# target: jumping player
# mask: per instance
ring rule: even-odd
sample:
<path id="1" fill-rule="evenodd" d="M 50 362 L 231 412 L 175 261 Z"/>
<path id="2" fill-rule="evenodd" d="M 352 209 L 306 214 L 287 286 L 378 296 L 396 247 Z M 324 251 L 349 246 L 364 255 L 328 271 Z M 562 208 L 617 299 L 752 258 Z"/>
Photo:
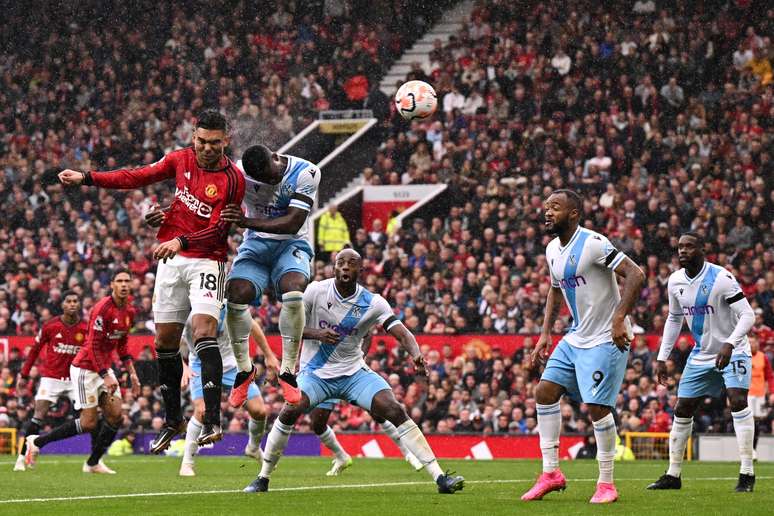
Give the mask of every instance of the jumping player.
<path id="1" fill-rule="evenodd" d="M 247 341 L 252 322 L 248 305 L 259 303 L 264 292 L 271 286 L 282 304 L 278 325 L 282 336 L 282 354 L 279 379 L 286 401 L 297 404 L 301 399 L 295 376 L 295 367 L 305 324 L 302 296 L 310 277 L 310 263 L 314 254 L 307 237 L 309 214 L 314 206 L 321 174 L 319 169 L 308 161 L 292 156 L 279 154 L 262 145 L 257 145 L 246 149 L 241 162 L 247 184 L 245 197 L 246 217 L 238 202 L 227 206 L 221 215 L 224 220 L 245 228 L 244 238 L 230 272 L 226 289 L 228 302 L 227 325 L 240 371 L 229 399 L 232 406 L 240 406 L 245 399 L 248 386 L 256 375 L 247 350 Z"/>
<path id="2" fill-rule="evenodd" d="M 185 429 L 180 404 L 180 384 L 183 372 L 179 346 L 184 323 L 192 312 L 194 346 L 202 362 L 202 374 L 205 407 L 204 424 L 199 440 L 200 445 L 221 440 L 220 415 L 221 382 L 223 369 L 216 336 L 218 316 L 222 307 L 225 290 L 225 263 L 227 259 L 229 222 L 223 219 L 221 212 L 227 204 L 241 204 L 245 187 L 243 174 L 224 153 L 229 141 L 226 118 L 218 112 L 211 110 L 200 114 L 192 139 L 193 146 L 172 152 L 154 164 L 138 168 L 106 172 L 65 170 L 58 175 L 64 185 L 93 185 L 106 188 L 133 189 L 174 178 L 176 187 L 174 200 L 158 232 L 157 238 L 161 242 L 154 251 L 154 258 L 159 260 L 153 298 L 153 305 L 160 384 L 166 412 L 166 424 L 149 448 L 154 453 L 159 453 L 168 447 L 171 439 Z"/>
<path id="3" fill-rule="evenodd" d="M 666 386 L 666 363 L 686 319 L 695 343 L 684 370 L 678 388 L 678 399 L 669 441 L 669 470 L 655 482 L 649 485 L 648 489 L 680 489 L 682 461 L 687 441 L 692 432 L 693 416 L 705 396 L 719 397 L 724 385 L 731 410 L 741 463 L 736 492 L 753 492 L 755 481 L 753 462 L 754 418 L 748 403 L 748 390 L 751 382 L 752 356 L 747 334 L 753 327 L 755 315 L 734 276 L 723 267 L 705 261 L 704 240 L 698 233 L 689 232 L 682 235 L 678 242 L 678 260 L 683 268 L 671 274 L 668 281 L 669 313 L 664 329 L 656 366 L 659 382 Z"/>
<path id="4" fill-rule="evenodd" d="M 187 426 L 184 454 L 179 472 L 179 476 L 195 476 L 194 457 L 199 448 L 197 442 L 198 434 L 201 430 L 201 420 L 204 410 L 204 406 L 202 398 L 201 363 L 193 347 L 192 329 L 189 317 L 184 329 L 182 343 L 188 350 L 188 366 L 184 366 L 183 388 L 188 383 L 194 408 L 194 413 Z M 267 413 L 259 388 L 254 382 L 250 382 L 247 400 L 244 406 L 250 417 L 248 425 L 249 441 L 243 453 L 259 461 L 263 460 L 259 443 L 265 430 Z M 237 373 L 236 361 L 224 323 L 225 306 L 219 319 L 218 330 L 218 342 L 223 362 L 223 390 L 230 390 Z M 254 321 L 251 333 L 264 355 L 267 369 L 277 373 L 279 366 L 277 359 L 269 347 L 265 337 L 258 323 Z"/>
<path id="5" fill-rule="evenodd" d="M 128 333 L 133 324 L 134 312 L 129 302 L 131 275 L 126 270 L 115 273 L 111 282 L 111 294 L 102 299 L 92 308 L 86 340 L 70 366 L 70 377 L 75 389 L 75 408 L 81 411 L 78 419 L 71 420 L 43 435 L 30 435 L 26 437 L 27 462 L 33 462 L 40 449 L 51 442 L 62 440 L 81 433 L 94 432 L 97 437 L 92 446 L 92 452 L 82 469 L 84 473 L 116 474 L 102 462 L 102 457 L 115 437 L 122 420 L 122 403 L 118 382 L 112 370 L 113 354 L 116 350 L 130 374 L 132 394 L 137 397 L 140 392 L 140 383 L 127 347 Z M 98 406 L 102 412 L 102 420 L 98 418 Z"/>
<path id="6" fill-rule="evenodd" d="M 389 305 L 381 296 L 373 294 L 356 282 L 362 267 L 361 256 L 352 249 L 344 249 L 335 258 L 335 278 L 312 283 L 304 294 L 304 309 L 310 328 L 333 329 L 340 337 L 335 345 L 309 339 L 303 349 L 303 361 L 306 365 L 297 378 L 301 394 L 298 404 L 286 403 L 274 424 L 267 439 L 262 467 L 258 477 L 243 491 L 248 492 L 268 492 L 269 478 L 281 456 L 297 419 L 305 411 L 328 399 L 343 398 L 394 424 L 404 445 L 420 460 L 436 482 L 439 493 L 450 494 L 464 488 L 464 478 L 443 472 L 421 431 L 397 402 L 390 387 L 384 379 L 366 366 L 361 349 L 362 340 L 376 325 L 380 325 L 395 338 L 411 356 L 419 374 L 424 374 L 424 359 L 413 336 L 393 314 Z"/>
<path id="7" fill-rule="evenodd" d="M 603 235 L 578 226 L 583 202 L 576 192 L 562 189 L 554 191 L 545 202 L 545 227 L 548 232 L 558 236 L 547 245 L 546 254 L 551 278 L 541 336 L 531 356 L 533 366 L 549 357 L 551 333 L 560 304 L 559 295 L 561 291 L 572 314 L 573 325 L 551 354 L 536 390 L 538 425 L 543 462 L 543 472 L 534 486 L 522 496 L 522 501 L 538 500 L 550 492 L 566 489 L 566 480 L 559 468 L 559 439 L 561 424 L 559 401 L 564 393 L 588 405 L 598 449 L 599 479 L 591 503 L 609 503 L 617 500 L 618 494 L 613 481 L 613 466 L 617 433 L 614 417 L 611 411 L 623 380 L 627 362 L 629 344 L 633 336 L 627 317 L 640 292 L 645 276 L 639 267 L 610 243 Z M 623 277 L 623 295 L 619 293 L 616 275 Z"/>
<path id="8" fill-rule="evenodd" d="M 66 396 L 75 402 L 75 392 L 70 377 L 70 365 L 83 344 L 88 333 L 88 323 L 81 318 L 81 303 L 77 293 L 68 290 L 62 297 L 62 315 L 50 319 L 40 330 L 20 372 L 20 378 L 27 382 L 32 367 L 43 351 L 40 367 L 41 379 L 35 398 L 34 416 L 23 425 L 23 436 L 39 434 L 51 405 L 57 402 L 60 397 Z M 26 447 L 26 440 L 22 440 L 22 445 L 13 471 L 25 471 L 26 467 L 35 465 L 25 463 Z"/>

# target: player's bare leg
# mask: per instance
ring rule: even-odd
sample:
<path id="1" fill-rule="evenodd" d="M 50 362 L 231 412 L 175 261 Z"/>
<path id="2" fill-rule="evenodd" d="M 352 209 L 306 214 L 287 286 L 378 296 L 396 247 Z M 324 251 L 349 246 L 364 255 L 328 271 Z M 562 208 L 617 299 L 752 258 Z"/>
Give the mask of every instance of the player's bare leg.
<path id="1" fill-rule="evenodd" d="M 267 438 L 261 470 L 255 480 L 242 490 L 247 493 L 262 492 L 268 491 L 270 477 L 283 453 L 296 421 L 309 408 L 310 400 L 302 391 L 300 401 L 296 404 L 285 403 Z"/>
<path id="2" fill-rule="evenodd" d="M 34 468 L 35 464 L 34 457 L 30 457 L 32 461 L 27 465 L 25 458 L 27 446 L 26 445 L 26 436 L 39 434 L 45 422 L 45 419 L 51 405 L 51 401 L 40 399 L 35 401 L 33 418 L 24 423 L 22 430 L 22 436 L 19 441 L 19 453 L 14 467 L 14 471 L 24 471 L 28 468 Z"/>
<path id="3" fill-rule="evenodd" d="M 222 391 L 222 380 L 223 370 L 222 359 L 217 341 L 217 319 L 208 314 L 194 313 L 192 319 L 194 346 L 201 363 L 201 377 L 204 405 L 205 406 L 202 429 L 198 441 L 199 446 L 220 441 L 223 435 L 220 425 L 220 406 Z"/>
<path id="4" fill-rule="evenodd" d="M 84 464 L 83 469 L 83 473 L 115 474 L 116 472 L 106 466 L 102 460 L 102 457 L 115 438 L 122 421 L 122 402 L 120 397 L 106 393 L 102 393 L 100 397 L 100 407 L 102 411 L 102 420 L 99 424 L 95 424 L 93 429 L 97 429 L 96 438 L 93 437 L 92 453 Z M 92 413 L 96 416 L 96 410 Z M 86 426 L 91 426 L 91 422 Z"/>
<path id="5" fill-rule="evenodd" d="M 156 327 L 156 334 L 155 343 L 158 360 L 159 376 L 159 382 L 165 408 L 166 418 L 165 426 L 150 444 L 150 451 L 156 455 L 167 449 L 172 439 L 185 430 L 181 407 L 181 394 L 180 385 L 183 373 L 183 367 L 179 349 L 184 325 L 176 322 L 157 322 Z"/>
<path id="6" fill-rule="evenodd" d="M 739 388 L 727 388 L 728 400 L 732 413 L 734 428 L 737 440 L 740 458 L 740 473 L 735 492 L 752 492 L 754 488 L 755 478 L 753 463 L 753 447 L 755 428 L 755 424 L 751 409 L 748 405 L 748 390 Z"/>
<path id="7" fill-rule="evenodd" d="M 240 278 L 233 278 L 228 281 L 226 287 L 227 307 L 226 324 L 239 371 L 236 377 L 234 385 L 229 397 L 229 403 L 234 407 L 240 407 L 247 398 L 247 393 L 250 383 L 254 381 L 256 372 L 249 351 L 249 337 L 253 320 L 249 310 L 249 304 L 253 302 L 257 295 L 254 285 L 248 280 Z"/>
<path id="8" fill-rule="evenodd" d="M 305 312 L 303 304 L 303 293 L 307 284 L 307 278 L 299 272 L 287 272 L 280 280 L 279 285 L 282 296 L 282 306 L 279 319 L 279 327 L 282 338 L 282 356 L 280 369 L 279 382 L 282 387 L 285 400 L 292 404 L 300 401 L 300 391 L 296 381 L 295 368 L 305 324 Z"/>
<path id="9" fill-rule="evenodd" d="M 385 389 L 378 392 L 372 399 L 370 411 L 374 417 L 390 421 L 397 429 L 401 441 L 408 450 L 416 456 L 437 484 L 439 493 L 450 494 L 464 488 L 464 478 L 448 472 L 444 473 L 427 441 L 418 426 L 411 420 L 403 407 L 397 401 L 392 390 Z"/>
<path id="10" fill-rule="evenodd" d="M 565 490 L 567 481 L 559 468 L 559 439 L 561 427 L 561 419 L 559 401 L 565 390 L 561 385 L 545 380 L 541 380 L 536 389 L 536 403 L 538 430 L 543 463 L 543 471 L 532 488 L 520 497 L 524 501 L 539 500 L 552 491 Z"/>
<path id="11" fill-rule="evenodd" d="M 681 475 L 683 460 L 687 443 L 692 432 L 693 416 L 701 400 L 700 398 L 679 398 L 675 408 L 673 423 L 669 439 L 669 466 L 667 472 L 656 481 L 646 487 L 650 490 L 681 489 Z"/>
<path id="12" fill-rule="evenodd" d="M 249 434 L 248 443 L 245 448 L 244 453 L 260 462 L 263 459 L 260 445 L 262 437 L 265 432 L 267 413 L 266 407 L 261 397 L 258 396 L 247 400 L 245 407 L 250 417 L 248 424 L 248 432 Z"/>
<path id="13" fill-rule="evenodd" d="M 352 458 L 341 446 L 332 428 L 327 425 L 332 410 L 317 407 L 311 411 L 310 415 L 311 428 L 321 441 L 334 455 L 331 468 L 326 474 L 326 476 L 337 476 L 344 470 L 352 465 Z"/>

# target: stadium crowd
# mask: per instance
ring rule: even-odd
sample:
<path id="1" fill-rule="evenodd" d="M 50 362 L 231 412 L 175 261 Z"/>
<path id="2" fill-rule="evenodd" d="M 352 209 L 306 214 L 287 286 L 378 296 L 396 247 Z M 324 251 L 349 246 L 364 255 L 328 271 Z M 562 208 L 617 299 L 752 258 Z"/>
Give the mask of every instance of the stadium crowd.
<path id="1" fill-rule="evenodd" d="M 774 182 L 771 167 L 771 122 L 774 109 L 770 37 L 774 11 L 749 2 L 673 2 L 657 10 L 653 1 L 566 2 L 561 9 L 551 3 L 480 1 L 464 31 L 434 48 L 430 70 L 416 67 L 408 77 L 431 81 L 439 94 L 439 113 L 428 122 L 403 123 L 394 113 L 380 124 L 386 140 L 362 178 L 366 184 L 447 183 L 449 189 L 430 215 L 387 234 L 388 220 L 354 233 L 350 243 L 366 257 L 363 282 L 389 299 L 399 317 L 416 333 L 539 333 L 548 283 L 540 209 L 549 189 L 570 185 L 585 194 L 584 223 L 605 233 L 649 275 L 634 317 L 638 332 L 660 333 L 666 311 L 665 281 L 677 265 L 673 255 L 677 234 L 690 228 L 705 233 L 712 248 L 708 259 L 732 269 L 757 313 L 755 337 L 772 360 L 774 349 Z M 321 109 L 367 105 L 385 68 L 428 23 L 394 3 L 373 2 L 369 9 L 354 11 L 354 2 L 322 2 L 317 11 L 300 1 L 257 15 L 242 2 L 217 2 L 230 16 L 206 18 L 171 1 L 146 10 L 111 1 L 112 19 L 105 19 L 97 1 L 80 2 L 67 17 L 43 9 L 48 23 L 24 24 L 26 13 L 19 5 L 8 10 L 1 26 L 29 26 L 24 54 L 7 30 L 0 31 L 0 41 L 7 50 L 0 58 L 0 197 L 9 211 L 0 221 L 0 335 L 33 335 L 59 308 L 62 290 L 73 289 L 83 295 L 84 316 L 106 291 L 110 270 L 127 265 L 134 274 L 135 334 L 152 334 L 151 300 L 155 265 L 149 257 L 155 239 L 140 217 L 153 203 L 166 204 L 172 193 L 162 186 L 121 194 L 99 190 L 63 191 L 52 174 L 62 168 L 89 169 L 150 162 L 189 141 L 194 113 L 202 106 L 218 106 L 235 121 L 235 149 L 254 139 L 281 144 Z M 387 351 L 376 337 L 368 365 L 386 375 L 412 416 L 429 431 L 535 433 L 533 386 L 538 374 L 523 367 L 527 348 L 512 356 L 480 355 L 473 349 L 454 357 L 450 347 L 428 353 L 431 371 L 427 389 L 413 381 L 400 356 Z M 667 429 L 675 392 L 654 384 L 651 353 L 638 337 L 617 407 L 625 429 Z M 0 426 L 27 418 L 33 382 L 17 393 L 16 374 L 23 358 L 12 354 L 0 370 Z M 150 430 L 162 425 L 160 397 L 149 385 L 136 400 L 124 393 L 130 424 Z M 697 422 L 697 431 L 726 431 L 731 422 L 724 404 L 707 404 Z M 365 429 L 371 419 L 357 407 L 345 406 L 334 412 L 332 423 L 345 430 Z M 586 433 L 590 424 L 584 410 L 562 406 L 566 430 Z M 277 330 L 278 304 L 267 296 L 255 313 L 269 333 Z M 677 380 L 692 342 L 683 338 L 673 355 L 672 382 Z M 229 430 L 243 429 L 246 423 L 223 404 Z M 273 386 L 264 387 L 275 415 L 282 401 Z M 329 264 L 317 265 L 317 279 L 333 275 Z M 570 319 L 566 309 L 555 330 L 560 334 Z M 771 411 L 763 427 L 771 433 Z"/>

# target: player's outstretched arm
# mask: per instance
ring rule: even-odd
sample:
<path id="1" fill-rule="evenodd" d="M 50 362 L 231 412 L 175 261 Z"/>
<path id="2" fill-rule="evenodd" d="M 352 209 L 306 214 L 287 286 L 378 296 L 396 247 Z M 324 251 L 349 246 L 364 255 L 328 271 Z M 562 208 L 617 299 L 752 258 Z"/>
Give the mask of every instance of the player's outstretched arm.
<path id="1" fill-rule="evenodd" d="M 58 177 L 61 183 L 67 186 L 87 185 L 118 189 L 132 189 L 152 184 L 167 179 L 175 177 L 174 159 L 167 156 L 157 162 L 147 166 L 131 169 L 124 169 L 106 172 L 89 171 L 85 172 L 67 169 L 59 173 Z"/>
<path id="2" fill-rule="evenodd" d="M 745 341 L 745 337 L 750 331 L 754 325 L 755 317 L 754 311 L 740 289 L 734 295 L 726 300 L 737 318 L 737 322 L 735 328 L 724 344 L 716 359 L 716 367 L 721 370 L 727 366 L 735 349 L 743 346 Z"/>
<path id="3" fill-rule="evenodd" d="M 223 209 L 221 213 L 221 220 L 235 224 L 240 227 L 262 232 L 276 234 L 296 234 L 301 228 L 306 221 L 310 211 L 294 207 L 290 207 L 286 215 L 273 219 L 267 219 L 251 218 L 245 217 L 240 206 L 235 204 L 230 204 Z"/>
<path id="4" fill-rule="evenodd" d="M 401 322 L 390 326 L 388 333 L 394 337 L 402 348 L 407 351 L 412 358 L 416 371 L 416 375 L 426 376 L 425 363 L 424 357 L 421 352 L 415 337 Z"/>
<path id="5" fill-rule="evenodd" d="M 631 312 L 637 299 L 641 292 L 642 286 L 645 280 L 644 272 L 628 257 L 624 257 L 615 269 L 615 273 L 623 278 L 623 290 L 620 301 L 613 316 L 612 339 L 616 346 L 623 351 L 627 349 L 631 338 L 625 324 L 625 318 Z"/>
<path id="6" fill-rule="evenodd" d="M 552 341 L 551 336 L 551 332 L 553 327 L 561 305 L 561 289 L 552 285 L 547 296 L 543 323 L 541 335 L 533 351 L 530 356 L 530 368 L 536 367 L 539 363 L 543 363 L 547 360 Z"/>
<path id="7" fill-rule="evenodd" d="M 264 334 L 260 325 L 257 321 L 253 320 L 250 334 L 255 340 L 263 355 L 265 360 L 265 364 L 268 369 L 272 370 L 275 375 L 278 375 L 280 366 L 278 359 L 269 346 L 265 334 Z"/>

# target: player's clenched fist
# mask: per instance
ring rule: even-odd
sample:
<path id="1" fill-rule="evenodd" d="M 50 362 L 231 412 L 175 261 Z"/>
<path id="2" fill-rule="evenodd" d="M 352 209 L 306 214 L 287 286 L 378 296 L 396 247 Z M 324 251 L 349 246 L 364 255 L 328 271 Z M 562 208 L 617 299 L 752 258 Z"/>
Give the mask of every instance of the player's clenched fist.
<path id="1" fill-rule="evenodd" d="M 76 186 L 81 184 L 85 177 L 85 173 L 69 169 L 66 169 L 59 173 L 58 177 L 61 183 L 67 186 Z"/>
<path id="2" fill-rule="evenodd" d="M 234 223 L 241 227 L 244 220 L 244 215 L 240 206 L 233 204 L 229 204 L 221 211 L 220 215 L 220 219 L 230 223 Z"/>
<path id="3" fill-rule="evenodd" d="M 180 239 L 176 238 L 165 242 L 161 243 L 154 251 L 153 255 L 155 259 L 160 260 L 164 260 L 172 258 L 182 249 L 182 245 Z"/>

